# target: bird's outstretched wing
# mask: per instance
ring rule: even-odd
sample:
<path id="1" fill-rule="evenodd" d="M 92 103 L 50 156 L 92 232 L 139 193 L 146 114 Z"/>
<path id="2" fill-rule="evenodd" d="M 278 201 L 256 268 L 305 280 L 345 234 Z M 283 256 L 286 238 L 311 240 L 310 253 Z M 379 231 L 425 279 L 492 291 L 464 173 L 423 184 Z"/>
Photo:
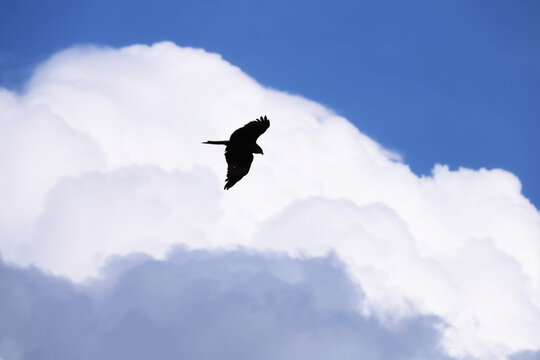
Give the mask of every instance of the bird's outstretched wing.
<path id="1" fill-rule="evenodd" d="M 248 174 L 251 164 L 253 160 L 253 155 L 251 152 L 240 149 L 235 149 L 230 146 L 228 146 L 225 153 L 226 160 L 228 165 L 226 183 L 224 189 L 227 190 Z"/>
<path id="2" fill-rule="evenodd" d="M 241 128 L 240 128 L 233 132 L 230 138 L 231 142 L 245 143 L 256 142 L 257 138 L 265 132 L 270 126 L 270 122 L 266 116 L 262 116 L 258 119 L 250 122 Z"/>

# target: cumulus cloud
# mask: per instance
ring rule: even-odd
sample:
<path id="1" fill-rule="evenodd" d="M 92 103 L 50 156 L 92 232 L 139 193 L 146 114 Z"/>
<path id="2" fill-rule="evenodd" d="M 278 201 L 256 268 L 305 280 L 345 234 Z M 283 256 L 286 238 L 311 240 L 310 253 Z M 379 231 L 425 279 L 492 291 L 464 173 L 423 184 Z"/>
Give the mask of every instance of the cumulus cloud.
<path id="1" fill-rule="evenodd" d="M 160 42 L 152 46 L 132 46 L 120 49 L 78 47 L 58 53 L 38 68 L 21 95 L 0 89 L 0 167 L 4 175 L 0 183 L 0 250 L 5 260 L 20 265 L 33 264 L 53 274 L 65 276 L 76 282 L 98 275 L 108 257 L 140 252 L 162 260 L 172 245 L 182 244 L 192 249 L 231 248 L 238 247 L 285 252 L 294 257 L 322 256 L 333 251 L 345 264 L 347 273 L 363 291 L 363 300 L 357 304 L 358 313 L 388 322 L 420 316 L 435 316 L 445 323 L 440 344 L 449 356 L 504 359 L 514 353 L 530 354 L 540 349 L 540 213 L 521 193 L 519 178 L 501 169 L 455 170 L 436 164 L 431 176 L 417 177 L 398 157 L 358 131 L 351 123 L 316 102 L 264 87 L 216 54 Z M 266 155 L 256 157 L 249 175 L 227 193 L 221 190 L 226 168 L 221 148 L 199 145 L 205 139 L 226 139 L 232 131 L 264 113 L 271 119 L 272 126 L 259 141 Z M 11 347 L 7 341 L 0 349 Z"/>
<path id="2" fill-rule="evenodd" d="M 0 346 L 0 358 L 13 359 L 142 359 L 155 358 L 222 359 L 390 359 L 446 359 L 438 347 L 438 320 L 432 317 L 417 316 L 388 327 L 374 319 L 361 316 L 356 310 L 357 290 L 334 257 L 311 259 L 293 259 L 283 255 L 250 253 L 245 251 L 225 252 L 191 251 L 178 249 L 162 262 L 141 255 L 115 258 L 105 269 L 102 279 L 83 285 L 73 284 L 65 279 L 46 275 L 35 269 L 22 269 L 0 264 L 0 289 L 4 295 L 0 301 L 0 334 L 4 347 Z"/>

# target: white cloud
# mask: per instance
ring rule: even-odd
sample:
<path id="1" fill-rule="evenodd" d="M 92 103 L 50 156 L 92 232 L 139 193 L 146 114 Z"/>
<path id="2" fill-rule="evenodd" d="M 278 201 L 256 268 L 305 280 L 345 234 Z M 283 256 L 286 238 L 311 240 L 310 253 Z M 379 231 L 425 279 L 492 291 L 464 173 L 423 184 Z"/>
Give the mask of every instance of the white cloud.
<path id="1" fill-rule="evenodd" d="M 194 248 L 231 247 L 238 246 L 285 251 L 292 255 L 318 256 L 333 250 L 347 265 L 348 271 L 366 293 L 361 310 L 384 318 L 410 316 L 419 313 L 438 316 L 448 324 L 442 342 L 452 356 L 473 356 L 484 359 L 503 358 L 514 352 L 540 349 L 540 213 L 522 196 L 518 178 L 506 171 L 435 168 L 431 177 L 418 177 L 394 155 L 358 131 L 351 123 L 320 105 L 300 97 L 265 88 L 216 55 L 163 42 L 153 46 L 133 46 L 120 49 L 76 48 L 59 53 L 38 68 L 22 95 L 0 90 L 0 169 L 4 175 L 0 183 L 0 250 L 5 260 L 20 264 L 32 264 L 78 281 L 96 275 L 108 256 L 142 252 L 162 259 L 171 245 L 184 244 Z M 226 139 L 234 129 L 265 113 L 273 124 L 259 141 L 266 155 L 256 157 L 249 175 L 228 192 L 221 191 L 226 169 L 221 147 L 200 145 L 200 141 Z"/>
<path id="2" fill-rule="evenodd" d="M 117 257 L 108 264 L 101 279 L 82 286 L 30 269 L 20 269 L 0 264 L 0 291 L 6 295 L 0 301 L 0 358 L 27 360 L 34 359 L 146 359 L 150 358 L 225 359 L 390 359 L 446 359 L 437 346 L 438 334 L 434 329 L 438 319 L 418 315 L 390 328 L 373 319 L 360 316 L 355 307 L 357 296 L 354 287 L 336 258 L 293 259 L 281 254 L 263 254 L 243 251 L 225 252 L 191 251 L 177 249 L 163 262 L 140 256 Z"/>

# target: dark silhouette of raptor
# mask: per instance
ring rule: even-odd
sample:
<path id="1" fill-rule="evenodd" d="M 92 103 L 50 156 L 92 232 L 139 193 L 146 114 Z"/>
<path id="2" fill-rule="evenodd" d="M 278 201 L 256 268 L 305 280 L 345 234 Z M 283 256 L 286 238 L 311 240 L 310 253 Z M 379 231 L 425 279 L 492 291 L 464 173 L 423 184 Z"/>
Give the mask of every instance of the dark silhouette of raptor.
<path id="1" fill-rule="evenodd" d="M 233 132 L 228 141 L 207 141 L 202 144 L 209 144 L 226 145 L 225 156 L 228 166 L 226 182 L 224 189 L 227 190 L 248 174 L 253 158 L 253 154 L 263 154 L 263 150 L 256 142 L 259 136 L 263 134 L 270 126 L 270 122 L 266 116 L 262 117 L 251 122 Z"/>

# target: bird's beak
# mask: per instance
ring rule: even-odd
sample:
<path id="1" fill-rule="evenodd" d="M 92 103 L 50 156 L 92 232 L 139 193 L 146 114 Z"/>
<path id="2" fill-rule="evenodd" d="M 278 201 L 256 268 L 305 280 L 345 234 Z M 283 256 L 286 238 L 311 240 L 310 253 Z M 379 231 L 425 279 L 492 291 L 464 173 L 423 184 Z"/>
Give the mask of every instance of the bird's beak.
<path id="1" fill-rule="evenodd" d="M 264 153 L 261 149 L 261 155 L 264 155 Z"/>

